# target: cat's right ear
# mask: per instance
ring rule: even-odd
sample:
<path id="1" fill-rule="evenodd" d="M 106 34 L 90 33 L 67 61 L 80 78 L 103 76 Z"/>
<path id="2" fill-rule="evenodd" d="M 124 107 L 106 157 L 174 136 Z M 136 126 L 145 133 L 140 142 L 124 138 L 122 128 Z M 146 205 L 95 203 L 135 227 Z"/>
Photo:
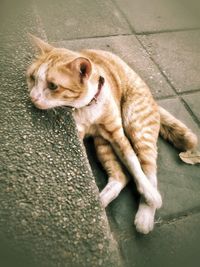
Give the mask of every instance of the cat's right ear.
<path id="1" fill-rule="evenodd" d="M 30 41 L 39 51 L 39 52 L 43 53 L 47 53 L 51 51 L 54 47 L 44 41 L 37 37 L 29 33 L 28 32 L 28 37 Z"/>
<path id="2" fill-rule="evenodd" d="M 84 57 L 79 57 L 75 59 L 69 64 L 69 65 L 74 74 L 81 78 L 81 82 L 85 82 L 83 81 L 88 80 L 91 74 L 92 70 L 92 64 L 90 60 Z"/>

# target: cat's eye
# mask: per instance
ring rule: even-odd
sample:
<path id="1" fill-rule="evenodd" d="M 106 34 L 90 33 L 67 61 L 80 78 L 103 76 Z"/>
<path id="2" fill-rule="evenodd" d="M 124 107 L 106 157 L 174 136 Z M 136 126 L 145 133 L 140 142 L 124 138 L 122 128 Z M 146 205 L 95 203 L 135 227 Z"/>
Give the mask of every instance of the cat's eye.
<path id="1" fill-rule="evenodd" d="M 56 84 L 52 82 L 48 82 L 48 85 L 47 85 L 50 90 L 52 90 L 52 91 L 57 89 L 58 88 L 58 84 L 57 86 Z"/>

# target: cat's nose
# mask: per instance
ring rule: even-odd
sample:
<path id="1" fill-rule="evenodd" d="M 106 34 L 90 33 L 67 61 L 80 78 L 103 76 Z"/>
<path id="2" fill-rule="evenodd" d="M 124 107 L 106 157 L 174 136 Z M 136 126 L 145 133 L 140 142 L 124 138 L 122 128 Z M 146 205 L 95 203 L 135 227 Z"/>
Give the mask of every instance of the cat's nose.
<path id="1" fill-rule="evenodd" d="M 36 102 L 41 98 L 41 94 L 40 93 L 36 95 L 32 95 L 30 96 L 32 101 L 35 102 Z"/>

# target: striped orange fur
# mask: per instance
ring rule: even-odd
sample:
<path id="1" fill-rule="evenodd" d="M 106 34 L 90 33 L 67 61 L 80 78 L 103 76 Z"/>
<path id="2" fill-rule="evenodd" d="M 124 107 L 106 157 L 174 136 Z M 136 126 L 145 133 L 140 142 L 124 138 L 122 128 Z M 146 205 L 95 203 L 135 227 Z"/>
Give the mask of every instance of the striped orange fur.
<path id="1" fill-rule="evenodd" d="M 155 211 L 162 206 L 162 200 L 157 188 L 156 162 L 157 156 L 157 142 L 159 131 L 165 139 L 167 139 L 183 150 L 195 148 L 197 141 L 196 136 L 182 123 L 176 119 L 169 113 L 157 105 L 152 96 L 148 87 L 140 77 L 122 60 L 117 56 L 109 52 L 97 50 L 86 50 L 79 52 L 75 52 L 62 48 L 56 48 L 33 36 L 32 39 L 40 51 L 39 55 L 29 68 L 27 72 L 27 80 L 31 99 L 35 106 L 41 109 L 47 109 L 62 106 L 69 106 L 74 108 L 73 115 L 76 122 L 80 137 L 83 138 L 88 135 L 93 135 L 97 154 L 102 165 L 108 173 L 108 183 L 100 194 L 100 200 L 105 208 L 120 192 L 129 181 L 123 171 L 125 166 L 134 178 L 138 190 L 142 195 L 135 219 L 136 230 L 145 234 L 150 232 L 153 228 Z"/>

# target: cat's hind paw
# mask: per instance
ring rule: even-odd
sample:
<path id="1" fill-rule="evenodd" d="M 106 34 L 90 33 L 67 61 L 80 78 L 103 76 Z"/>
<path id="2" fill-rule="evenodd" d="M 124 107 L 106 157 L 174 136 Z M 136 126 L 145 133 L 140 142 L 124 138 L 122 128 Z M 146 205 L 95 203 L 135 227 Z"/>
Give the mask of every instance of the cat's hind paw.
<path id="1" fill-rule="evenodd" d="M 138 210 L 137 214 L 136 215 L 134 223 L 137 231 L 143 234 L 147 234 L 153 230 L 154 226 L 154 216 L 155 212 L 154 208 L 150 207 L 146 205 L 144 208 Z"/>

